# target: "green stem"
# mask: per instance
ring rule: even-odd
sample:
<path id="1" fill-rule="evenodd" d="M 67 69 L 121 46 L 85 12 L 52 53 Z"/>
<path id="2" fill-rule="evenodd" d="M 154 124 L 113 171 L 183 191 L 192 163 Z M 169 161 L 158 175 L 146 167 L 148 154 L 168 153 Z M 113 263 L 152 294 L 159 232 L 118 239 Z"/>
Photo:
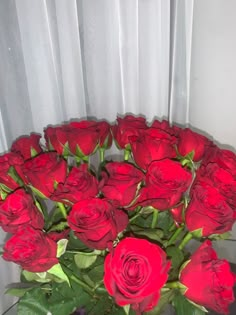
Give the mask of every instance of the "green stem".
<path id="1" fill-rule="evenodd" d="M 125 149 L 124 152 L 124 161 L 128 161 L 130 156 L 130 152 L 131 153 L 129 150 Z"/>
<path id="2" fill-rule="evenodd" d="M 158 211 L 159 210 L 155 209 L 153 211 L 153 216 L 151 226 L 151 228 L 155 229 L 154 228 L 156 227 L 158 218 Z"/>
<path id="3" fill-rule="evenodd" d="M 94 295 L 94 291 L 93 288 L 92 288 L 87 284 L 78 278 L 74 275 L 71 275 L 70 278 L 72 280 L 78 284 L 88 293 L 92 296 Z"/>
<path id="4" fill-rule="evenodd" d="M 57 205 L 61 211 L 62 214 L 64 218 L 67 218 L 67 212 L 65 207 L 63 203 L 59 202 L 57 202 Z"/>
<path id="5" fill-rule="evenodd" d="M 184 286 L 178 281 L 174 281 L 170 282 L 167 282 L 164 286 L 164 288 L 171 288 L 180 289 Z"/>
<path id="6" fill-rule="evenodd" d="M 190 232 L 188 232 L 185 236 L 181 242 L 178 247 L 181 251 L 185 246 L 193 237 L 192 233 Z"/>
<path id="7" fill-rule="evenodd" d="M 133 222 L 140 214 L 139 211 L 138 213 L 134 215 L 134 216 L 129 219 L 129 223 Z"/>
<path id="8" fill-rule="evenodd" d="M 105 156 L 105 149 L 103 148 L 99 148 L 99 153 L 100 163 L 104 162 Z"/>
<path id="9" fill-rule="evenodd" d="M 169 232 L 171 232 L 175 230 L 176 228 L 176 223 L 174 223 L 176 222 L 172 223 L 171 227 L 169 228 Z"/>
<path id="10" fill-rule="evenodd" d="M 178 229 L 176 230 L 168 241 L 166 246 L 169 246 L 170 245 L 176 240 L 183 230 L 184 227 L 178 227 L 180 228 L 176 228 Z"/>

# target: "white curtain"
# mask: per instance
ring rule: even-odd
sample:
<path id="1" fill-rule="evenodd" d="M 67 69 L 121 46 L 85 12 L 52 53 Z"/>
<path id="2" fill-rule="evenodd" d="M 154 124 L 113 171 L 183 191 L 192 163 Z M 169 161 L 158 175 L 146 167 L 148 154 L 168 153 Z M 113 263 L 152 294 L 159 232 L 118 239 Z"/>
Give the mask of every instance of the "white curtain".
<path id="1" fill-rule="evenodd" d="M 105 118 L 110 121 L 115 121 L 117 114 L 131 113 L 145 115 L 150 122 L 155 116 L 184 124 L 188 123 L 189 93 L 193 0 L 32 0 L 0 0 L 0 152 L 7 151 L 13 140 L 23 134 L 28 134 L 32 131 L 41 132 L 49 124 L 59 124 L 72 118 L 90 117 Z M 5 284 L 15 280 L 15 268 L 8 263 L 7 266 L 0 258 L 0 277 L 1 295 Z M 0 314 L 9 306 L 10 301 L 1 296 Z M 0 244 L 5 236 L 1 234 Z"/>

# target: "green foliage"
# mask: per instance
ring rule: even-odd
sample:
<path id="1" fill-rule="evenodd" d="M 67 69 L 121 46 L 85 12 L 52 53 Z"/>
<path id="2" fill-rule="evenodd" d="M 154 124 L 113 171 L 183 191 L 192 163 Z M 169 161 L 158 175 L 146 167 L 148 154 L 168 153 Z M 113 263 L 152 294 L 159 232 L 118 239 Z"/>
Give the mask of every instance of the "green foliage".
<path id="1" fill-rule="evenodd" d="M 77 254 L 74 257 L 75 262 L 78 268 L 83 269 L 85 269 L 89 267 L 95 262 L 97 258 L 97 254 L 92 252 L 93 253 L 85 253 L 81 252 Z"/>
<path id="2" fill-rule="evenodd" d="M 173 305 L 175 309 L 176 313 L 176 315 L 187 315 L 185 314 L 192 315 L 203 315 L 207 313 L 206 309 L 201 307 L 202 306 L 197 306 L 192 303 L 189 302 L 183 295 L 179 294 L 177 294 L 173 300 Z"/>

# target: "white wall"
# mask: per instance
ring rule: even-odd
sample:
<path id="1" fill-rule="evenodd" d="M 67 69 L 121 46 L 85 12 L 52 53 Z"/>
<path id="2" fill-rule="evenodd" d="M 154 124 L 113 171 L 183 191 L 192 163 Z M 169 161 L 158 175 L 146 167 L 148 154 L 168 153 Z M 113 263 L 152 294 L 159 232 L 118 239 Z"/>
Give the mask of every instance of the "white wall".
<path id="1" fill-rule="evenodd" d="M 190 90 L 190 114 L 189 119 L 191 126 L 198 128 L 206 132 L 221 144 L 227 144 L 236 149 L 236 0 L 195 0 L 192 51 L 191 77 Z M 236 262 L 236 242 L 227 241 L 217 245 L 220 250 L 220 254 L 226 257 L 232 261 Z M 236 239 L 236 225 L 233 232 L 232 238 Z"/>

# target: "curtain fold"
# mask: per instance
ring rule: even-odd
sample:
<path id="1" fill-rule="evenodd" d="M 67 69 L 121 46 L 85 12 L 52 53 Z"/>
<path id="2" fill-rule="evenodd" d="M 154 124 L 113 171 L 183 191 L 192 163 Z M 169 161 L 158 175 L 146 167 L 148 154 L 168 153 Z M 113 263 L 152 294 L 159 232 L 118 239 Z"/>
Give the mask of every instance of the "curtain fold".
<path id="1" fill-rule="evenodd" d="M 194 0 L 33 0 L 0 0 L 0 153 L 10 148 L 12 141 L 21 135 L 36 132 L 43 133 L 43 128 L 50 124 L 57 124 L 76 118 L 96 117 L 114 121 L 119 114 L 131 113 L 145 115 L 150 122 L 154 117 L 168 119 L 172 122 L 188 123 L 189 99 L 189 86 L 193 5 Z M 0 259 L 1 275 L 0 290 L 2 295 L 6 284 L 16 279 L 16 266 L 7 265 Z M 10 305 L 9 300 L 1 297 L 0 314 Z M 4 243 L 2 233 L 0 243 Z"/>

